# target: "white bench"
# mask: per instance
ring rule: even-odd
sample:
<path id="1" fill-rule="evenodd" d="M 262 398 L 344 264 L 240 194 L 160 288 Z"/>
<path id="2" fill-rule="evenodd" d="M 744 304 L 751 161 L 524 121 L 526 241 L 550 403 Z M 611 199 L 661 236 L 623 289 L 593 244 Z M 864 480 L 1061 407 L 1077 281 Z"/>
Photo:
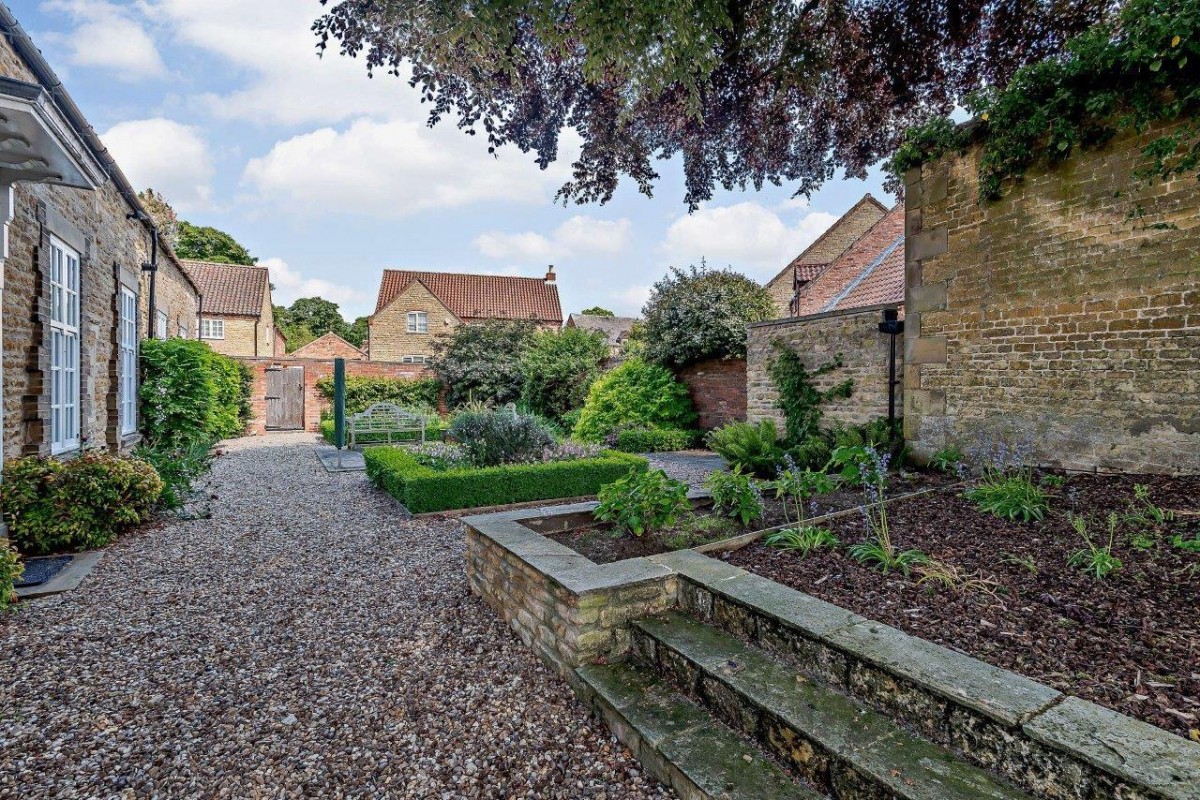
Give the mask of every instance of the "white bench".
<path id="1" fill-rule="evenodd" d="M 355 448 L 358 437 L 377 437 L 386 435 L 386 444 L 392 445 L 392 436 L 402 434 L 418 434 L 418 442 L 425 444 L 426 420 L 423 415 L 413 413 L 391 403 L 382 402 L 371 405 L 363 411 L 350 417 L 346 422 L 349 435 L 349 447 Z"/>

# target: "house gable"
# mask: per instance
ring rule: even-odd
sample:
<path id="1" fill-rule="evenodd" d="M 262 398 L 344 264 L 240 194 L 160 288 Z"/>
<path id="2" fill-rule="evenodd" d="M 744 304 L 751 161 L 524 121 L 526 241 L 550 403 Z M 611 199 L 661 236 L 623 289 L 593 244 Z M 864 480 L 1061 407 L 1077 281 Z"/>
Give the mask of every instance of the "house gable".
<path id="1" fill-rule="evenodd" d="M 433 355 L 433 343 L 436 337 L 447 335 L 462 322 L 420 279 L 412 282 L 368 320 L 368 349 L 372 361 L 402 362 L 406 359 L 427 358 Z M 409 333 L 407 329 L 409 312 L 417 312 L 426 314 L 428 331 L 424 333 Z"/>

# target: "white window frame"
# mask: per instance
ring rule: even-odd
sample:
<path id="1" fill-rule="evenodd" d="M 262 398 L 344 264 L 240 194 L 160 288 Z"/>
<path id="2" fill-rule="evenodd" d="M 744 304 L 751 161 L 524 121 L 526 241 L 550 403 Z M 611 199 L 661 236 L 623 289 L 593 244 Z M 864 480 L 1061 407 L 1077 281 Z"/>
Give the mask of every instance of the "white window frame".
<path id="1" fill-rule="evenodd" d="M 181 321 L 177 323 L 177 334 L 178 338 L 188 338 L 188 329 L 186 325 Z"/>
<path id="2" fill-rule="evenodd" d="M 414 334 L 423 334 L 428 333 L 428 317 L 427 312 L 419 311 L 409 311 L 407 314 L 407 333 Z"/>
<path id="3" fill-rule="evenodd" d="M 138 366 L 137 355 L 138 351 L 137 328 L 138 306 L 137 294 L 122 286 L 120 290 L 119 343 L 119 402 L 121 429 L 122 436 L 135 433 L 137 429 L 137 376 Z"/>
<path id="4" fill-rule="evenodd" d="M 406 355 L 401 357 L 401 363 L 412 364 L 427 364 L 430 356 L 424 355 Z"/>
<path id="5" fill-rule="evenodd" d="M 51 453 L 55 455 L 77 449 L 80 444 L 80 267 L 79 254 L 53 235 L 50 239 L 51 347 Z"/>
<path id="6" fill-rule="evenodd" d="M 165 341 L 168 337 L 168 331 L 169 317 L 167 313 L 161 310 L 156 310 L 155 329 L 155 338 Z"/>
<path id="7" fill-rule="evenodd" d="M 201 319 L 200 330 L 201 339 L 208 339 L 223 340 L 225 337 L 224 319 L 206 319 Z"/>

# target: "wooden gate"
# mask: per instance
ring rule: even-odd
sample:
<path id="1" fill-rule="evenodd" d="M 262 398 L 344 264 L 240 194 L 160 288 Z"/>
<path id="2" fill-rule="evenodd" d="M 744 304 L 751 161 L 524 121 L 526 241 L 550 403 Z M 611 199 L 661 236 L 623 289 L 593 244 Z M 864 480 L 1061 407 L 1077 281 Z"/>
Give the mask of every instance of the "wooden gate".
<path id="1" fill-rule="evenodd" d="M 266 429 L 271 430 L 304 430 L 304 412 L 305 378 L 303 365 L 289 367 L 271 367 L 266 370 Z"/>

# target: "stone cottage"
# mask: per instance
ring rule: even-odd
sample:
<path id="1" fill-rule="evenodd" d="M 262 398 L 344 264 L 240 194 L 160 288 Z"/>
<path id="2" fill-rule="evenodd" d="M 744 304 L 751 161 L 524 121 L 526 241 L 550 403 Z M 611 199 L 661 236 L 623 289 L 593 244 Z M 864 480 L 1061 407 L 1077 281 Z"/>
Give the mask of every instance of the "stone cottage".
<path id="1" fill-rule="evenodd" d="M 619 362 L 623 357 L 626 345 L 636 325 L 640 322 L 639 318 L 580 314 L 571 314 L 564 327 L 571 328 L 578 328 L 585 331 L 602 334 L 610 351 L 609 362 L 614 363 Z"/>
<path id="2" fill-rule="evenodd" d="M 182 273 L 169 249 L 158 245 L 154 226 L 122 171 L 8 7 L 0 4 L 0 197 L 3 356 L 2 389 L 4 459 L 25 455 L 68 456 L 86 449 L 120 450 L 137 442 L 138 341 L 159 326 L 160 309 L 167 313 L 166 335 L 189 331 L 198 318 L 199 292 Z"/>
<path id="3" fill-rule="evenodd" d="M 563 318 L 555 274 L 552 267 L 543 278 L 394 270 L 384 270 L 375 312 L 370 319 L 367 351 L 372 361 L 387 361 L 424 365 L 432 355 L 434 337 L 447 334 L 459 325 L 478 323 L 494 319 L 531 321 L 540 327 L 553 330 L 562 326 Z"/>
<path id="4" fill-rule="evenodd" d="M 285 354 L 284 339 L 276 328 L 268 269 L 264 267 L 184 260 L 184 268 L 200 288 L 203 298 L 199 334 L 216 352 L 235 357 L 260 357 L 281 356 Z"/>

